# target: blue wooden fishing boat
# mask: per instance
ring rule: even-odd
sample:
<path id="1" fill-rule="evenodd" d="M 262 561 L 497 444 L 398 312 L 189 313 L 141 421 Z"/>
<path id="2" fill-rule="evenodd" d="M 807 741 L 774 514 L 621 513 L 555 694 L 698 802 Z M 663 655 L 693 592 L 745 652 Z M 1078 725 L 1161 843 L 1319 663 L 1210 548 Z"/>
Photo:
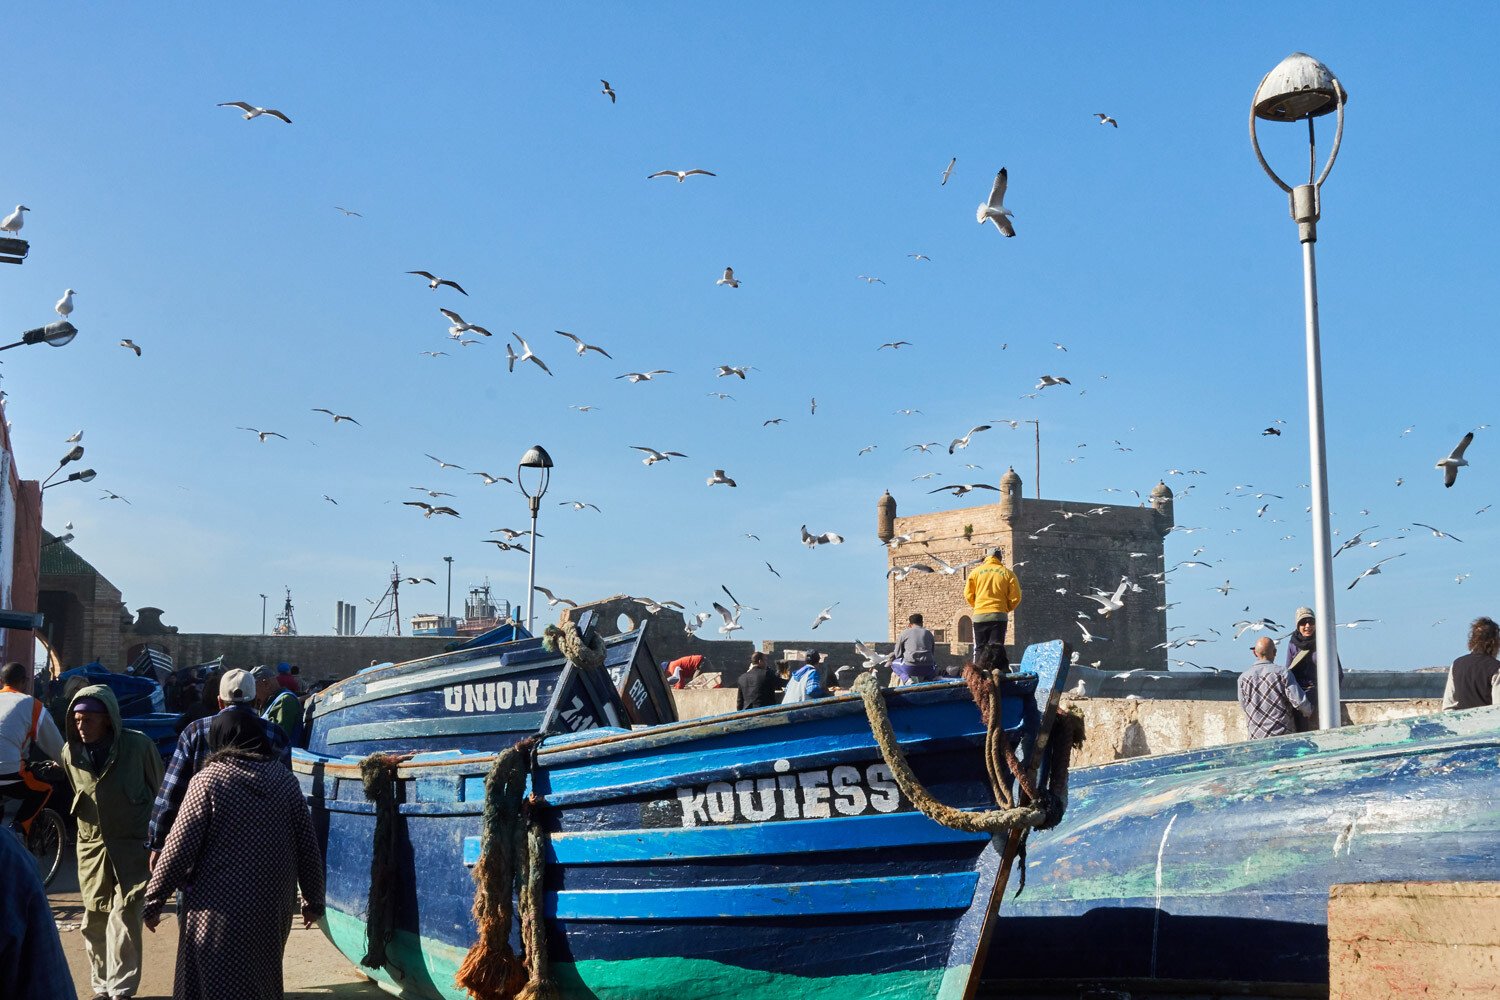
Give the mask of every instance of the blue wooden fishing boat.
<path id="1" fill-rule="evenodd" d="M 1047 982 L 1148 983 L 1218 980 L 1328 984 L 1327 907 L 1330 885 L 1349 882 L 1500 879 L 1500 708 L 1481 708 L 1117 762 L 1072 772 L 1067 815 L 1058 827 L 1030 837 L 1026 889 L 1000 909 L 1006 955 L 986 968 L 986 979 L 1009 982 L 1006 995 L 1025 996 Z"/>
<path id="2" fill-rule="evenodd" d="M 572 666 L 562 652 L 547 647 L 541 636 L 488 645 L 471 645 L 420 660 L 371 667 L 320 692 L 310 701 L 307 746 L 314 753 L 332 756 L 362 756 L 376 751 L 395 752 L 439 750 L 494 751 L 535 732 L 575 732 L 602 726 L 654 725 L 677 720 L 675 704 L 657 665 L 652 662 L 642 628 L 603 639 L 605 676 Z M 593 641 L 598 620 L 593 612 L 585 612 L 578 626 L 585 641 Z"/>
<path id="3" fill-rule="evenodd" d="M 984 747 L 988 731 L 966 685 L 944 681 L 867 694 L 887 712 L 891 729 L 878 743 L 861 697 L 848 695 L 630 731 L 612 726 L 548 737 L 536 756 L 528 787 L 540 798 L 545 861 L 540 904 L 551 973 L 567 998 L 962 998 L 973 994 L 1005 866 L 1007 837 L 943 826 L 921 813 L 899 783 L 901 758 L 938 801 L 969 813 L 996 808 Z M 375 856 L 395 868 L 386 964 L 365 970 L 392 994 L 425 998 L 466 997 L 453 979 L 477 935 L 472 872 L 484 845 L 485 782 L 495 754 L 451 750 L 417 755 L 394 768 L 394 847 Z M 366 954 L 377 807 L 367 800 L 358 760 L 298 751 L 293 762 L 325 841 L 329 937 L 357 965 Z M 998 725 L 1019 750 L 1021 771 L 1032 774 L 1042 762 L 1068 660 L 1064 642 L 1031 647 L 1020 669 L 999 684 Z"/>

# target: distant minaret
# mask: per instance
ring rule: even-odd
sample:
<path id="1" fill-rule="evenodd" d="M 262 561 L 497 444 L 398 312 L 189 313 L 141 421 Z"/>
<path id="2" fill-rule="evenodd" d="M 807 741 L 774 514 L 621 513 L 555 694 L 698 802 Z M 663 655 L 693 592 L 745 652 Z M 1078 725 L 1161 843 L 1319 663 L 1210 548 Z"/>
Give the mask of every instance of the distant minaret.
<path id="1" fill-rule="evenodd" d="M 887 489 L 877 503 L 877 536 L 882 543 L 887 543 L 893 538 L 895 533 L 894 524 L 897 508 L 896 502 Z"/>
<path id="2" fill-rule="evenodd" d="M 1000 480 L 1000 517 L 1009 526 L 1013 526 L 1019 510 L 1019 503 L 1022 498 L 1022 479 L 1011 466 Z"/>
<path id="3" fill-rule="evenodd" d="M 1173 491 L 1162 480 L 1150 492 L 1150 503 L 1157 515 L 1158 529 L 1164 537 L 1175 523 L 1173 502 L 1174 498 Z"/>

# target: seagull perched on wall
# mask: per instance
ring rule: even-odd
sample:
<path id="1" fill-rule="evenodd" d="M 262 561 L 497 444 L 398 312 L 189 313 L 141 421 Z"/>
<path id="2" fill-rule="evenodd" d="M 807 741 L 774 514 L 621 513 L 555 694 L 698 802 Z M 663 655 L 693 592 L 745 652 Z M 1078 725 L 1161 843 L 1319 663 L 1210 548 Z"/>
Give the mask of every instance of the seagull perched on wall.
<path id="1" fill-rule="evenodd" d="M 218 103 L 217 107 L 232 107 L 243 110 L 243 120 L 250 120 L 262 116 L 270 116 L 289 124 L 293 123 L 289 117 L 277 109 L 255 106 L 243 101 Z"/>
<path id="2" fill-rule="evenodd" d="M 1007 169 L 1003 168 L 997 174 L 987 202 L 979 204 L 976 214 L 978 223 L 992 222 L 1004 237 L 1013 237 L 1015 233 L 1012 222 L 1013 213 L 1002 204 L 1008 182 Z"/>
<path id="3" fill-rule="evenodd" d="M 554 332 L 569 339 L 575 343 L 576 347 L 576 352 L 580 357 L 584 355 L 586 351 L 592 350 L 602 355 L 607 358 L 611 358 L 610 354 L 602 348 L 595 345 L 587 344 L 580 338 L 570 332 L 559 330 L 555 330 Z"/>
<path id="4" fill-rule="evenodd" d="M 437 276 L 428 271 L 422 270 L 405 272 L 410 275 L 419 276 L 427 280 L 431 290 L 435 290 L 440 286 L 448 286 L 467 296 L 467 292 L 455 281 Z"/>
<path id="5" fill-rule="evenodd" d="M 647 179 L 653 179 L 659 177 L 674 177 L 682 184 L 689 176 L 700 175 L 714 177 L 715 173 L 699 168 L 695 168 L 685 171 L 665 169 L 649 175 Z"/>
<path id="6" fill-rule="evenodd" d="M 1444 487 L 1452 487 L 1456 481 L 1458 468 L 1469 464 L 1464 457 L 1465 450 L 1473 440 L 1474 432 L 1472 431 L 1467 433 L 1460 442 L 1447 457 L 1438 461 L 1435 467 L 1444 470 Z"/>

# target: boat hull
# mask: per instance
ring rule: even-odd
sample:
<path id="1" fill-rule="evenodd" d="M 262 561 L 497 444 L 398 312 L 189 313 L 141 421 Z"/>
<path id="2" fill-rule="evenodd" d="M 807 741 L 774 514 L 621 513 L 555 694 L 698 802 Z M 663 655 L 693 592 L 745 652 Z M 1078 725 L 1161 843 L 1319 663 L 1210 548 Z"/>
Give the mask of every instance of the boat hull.
<path id="1" fill-rule="evenodd" d="M 533 774 L 533 787 L 546 801 L 545 915 L 554 977 L 567 997 L 960 998 L 970 986 L 999 874 L 1002 840 L 945 828 L 917 812 L 898 790 L 874 742 L 859 698 L 839 697 L 645 730 L 548 739 Z M 390 991 L 417 997 L 463 997 L 452 978 L 475 937 L 470 868 L 479 858 L 487 757 L 434 754 L 402 766 L 395 937 L 388 947 L 394 967 L 368 971 Z M 993 807 L 981 754 L 984 727 L 963 685 L 925 684 L 890 693 L 888 704 L 899 740 L 920 780 L 942 801 L 969 810 Z M 356 964 L 364 953 L 373 815 L 352 765 L 298 754 L 295 765 L 327 843 L 329 937 Z M 1003 702 L 1007 728 L 1019 733 L 1037 717 L 1032 686 Z"/>
<path id="2" fill-rule="evenodd" d="M 1330 885 L 1353 882 L 1500 879 L 1500 708 L 1486 708 L 1285 737 L 1080 769 L 1072 775 L 1068 813 L 1062 824 L 1029 840 L 1027 888 L 999 911 L 1006 959 L 988 964 L 985 979 L 1040 980 L 1049 978 L 1222 980 L 1327 984 L 1327 904 Z"/>

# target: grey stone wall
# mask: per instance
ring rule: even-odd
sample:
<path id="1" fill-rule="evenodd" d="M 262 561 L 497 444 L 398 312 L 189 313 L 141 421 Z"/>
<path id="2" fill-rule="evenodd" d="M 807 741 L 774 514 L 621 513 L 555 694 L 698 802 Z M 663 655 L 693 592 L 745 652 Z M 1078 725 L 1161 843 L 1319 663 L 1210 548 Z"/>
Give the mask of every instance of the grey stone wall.
<path id="1" fill-rule="evenodd" d="M 245 668 L 263 663 L 273 665 L 282 661 L 298 665 L 303 684 L 346 677 L 374 662 L 398 662 L 439 654 L 448 643 L 455 641 L 452 637 L 300 636 L 248 635 L 170 632 L 149 634 L 128 632 L 126 639 L 130 644 L 150 643 L 153 648 L 165 650 L 179 667 L 205 662 L 223 654 L 227 666 Z M 120 669 L 126 664 L 108 663 L 111 668 Z"/>

